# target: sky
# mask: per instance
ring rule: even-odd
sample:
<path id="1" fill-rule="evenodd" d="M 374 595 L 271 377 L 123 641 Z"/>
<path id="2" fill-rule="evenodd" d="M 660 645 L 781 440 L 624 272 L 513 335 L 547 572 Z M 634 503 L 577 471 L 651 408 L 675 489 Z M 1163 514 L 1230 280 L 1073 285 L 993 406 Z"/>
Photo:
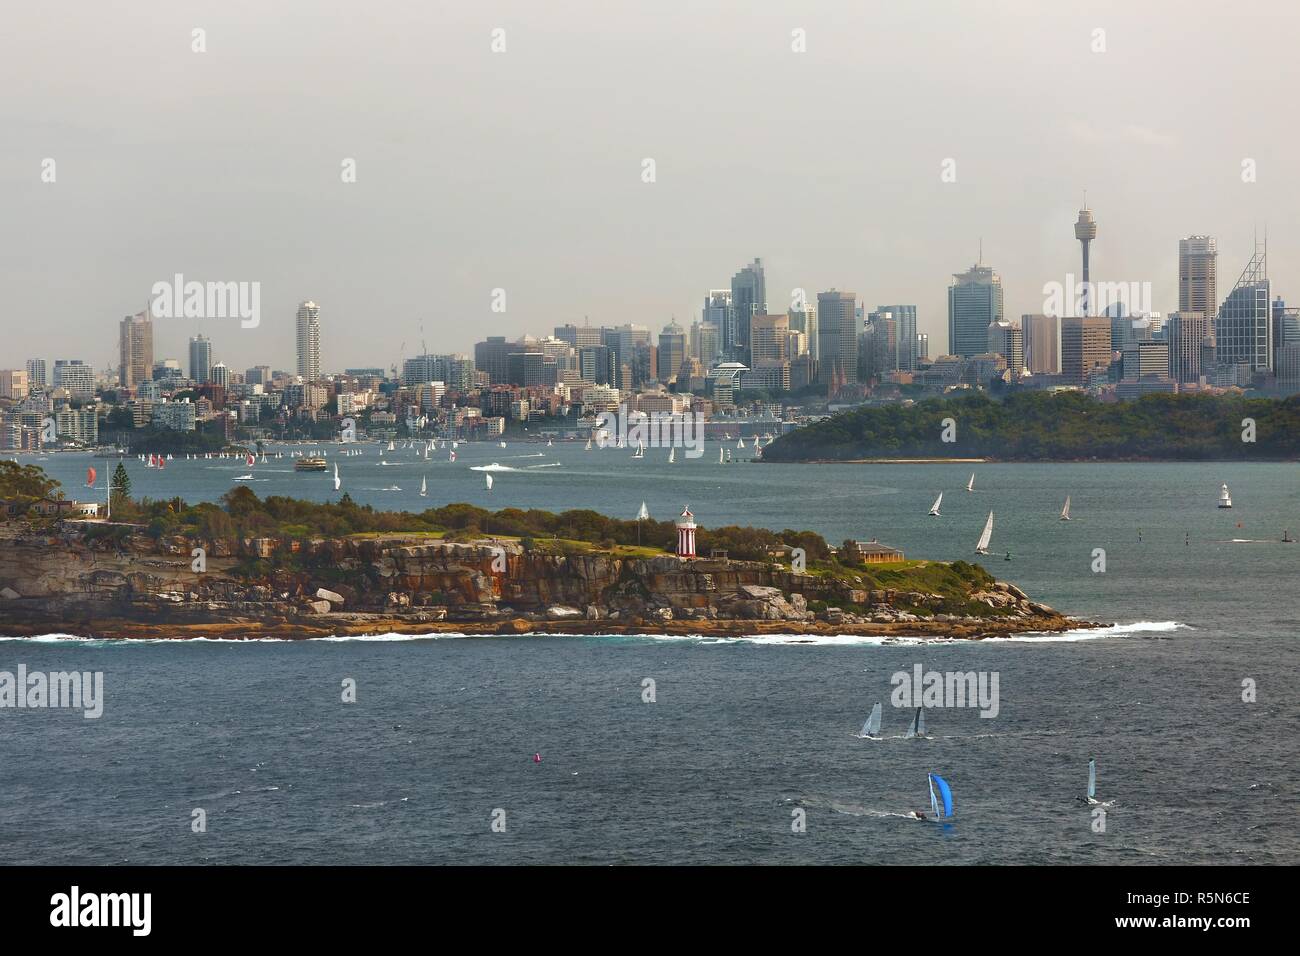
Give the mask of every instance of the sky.
<path id="1" fill-rule="evenodd" d="M 1097 2 L 784 2 L 559 2 L 263 0 L 52 0 L 8 6 L 0 42 L 0 281 L 4 301 L 0 369 L 40 356 L 116 365 L 118 321 L 146 306 L 156 281 L 260 282 L 260 323 L 247 329 L 234 317 L 156 319 L 154 357 L 187 359 L 186 340 L 200 330 L 213 340 L 215 362 L 293 369 L 296 304 L 310 298 L 320 305 L 323 368 L 390 366 L 421 352 L 468 352 L 485 335 L 543 335 L 566 322 L 649 326 L 697 320 L 704 296 L 756 256 L 765 261 L 769 311 L 785 311 L 793 291 L 854 290 L 865 305 L 914 303 L 933 356 L 947 350 L 946 286 L 980 256 L 1003 277 L 1008 317 L 1043 311 L 1044 285 L 1080 271 L 1073 225 L 1085 191 L 1100 228 L 1092 253 L 1093 280 L 1151 283 L 1153 310 L 1175 311 L 1178 238 L 1199 232 L 1219 238 L 1219 294 L 1227 294 L 1266 226 L 1273 293 L 1300 303 L 1300 192 L 1297 188 L 1300 5 L 1280 0 Z"/>

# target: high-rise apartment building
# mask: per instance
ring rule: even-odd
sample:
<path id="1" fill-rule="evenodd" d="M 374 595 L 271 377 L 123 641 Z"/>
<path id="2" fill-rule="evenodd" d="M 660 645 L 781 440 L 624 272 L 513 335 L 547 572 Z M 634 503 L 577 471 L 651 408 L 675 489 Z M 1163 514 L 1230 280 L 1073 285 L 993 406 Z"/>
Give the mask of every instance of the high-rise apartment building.
<path id="1" fill-rule="evenodd" d="M 150 314 L 146 311 L 122 318 L 119 330 L 119 382 L 125 388 L 135 388 L 140 384 L 151 380 L 153 360 L 153 328 Z"/>
<path id="2" fill-rule="evenodd" d="M 1208 236 L 1196 235 L 1180 239 L 1179 247 L 1178 311 L 1185 314 L 1198 312 L 1207 317 L 1217 316 L 1219 303 L 1217 295 L 1217 239 Z"/>
<path id="3" fill-rule="evenodd" d="M 53 384 L 56 389 L 61 388 L 68 392 L 70 400 L 74 402 L 84 402 L 92 400 L 94 396 L 95 381 L 93 369 L 82 360 L 61 359 L 55 361 L 53 372 Z"/>
<path id="4" fill-rule="evenodd" d="M 26 363 L 26 367 L 29 389 L 43 389 L 48 385 L 46 360 L 42 359 L 29 359 Z"/>
<path id="5" fill-rule="evenodd" d="M 297 333 L 297 374 L 306 382 L 313 382 L 321 378 L 321 372 L 319 306 L 312 301 L 304 301 L 298 306 L 296 323 Z"/>
<path id="6" fill-rule="evenodd" d="M 212 350 L 211 341 L 202 334 L 198 334 L 189 340 L 189 374 L 191 379 L 198 384 L 204 384 L 210 382 L 210 371 L 212 367 Z"/>

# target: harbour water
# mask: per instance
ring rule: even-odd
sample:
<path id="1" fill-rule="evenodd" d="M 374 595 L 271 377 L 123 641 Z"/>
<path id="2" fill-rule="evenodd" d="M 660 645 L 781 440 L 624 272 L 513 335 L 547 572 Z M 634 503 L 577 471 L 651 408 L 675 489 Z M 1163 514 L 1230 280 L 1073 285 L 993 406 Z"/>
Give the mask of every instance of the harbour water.
<path id="1" fill-rule="evenodd" d="M 400 447 L 380 466 L 376 445 L 339 462 L 345 490 L 357 501 L 406 511 L 461 500 L 487 507 L 588 508 L 632 518 L 643 499 L 656 519 L 690 506 L 700 522 L 817 530 L 831 541 L 875 537 L 916 557 L 969 560 L 989 510 L 996 516 L 988 569 L 1062 611 L 1113 625 L 1098 631 L 984 642 L 889 642 L 868 638 L 671 639 L 646 637 L 378 638 L 279 643 L 0 640 L 0 669 L 103 671 L 104 716 L 90 721 L 75 711 L 1 709 L 0 852 L 8 863 L 762 862 L 949 863 L 1300 863 L 1296 773 L 1300 719 L 1295 692 L 1300 546 L 1280 542 L 1284 528 L 1300 533 L 1300 468 L 1293 464 L 776 465 L 742 461 L 721 465 L 713 442 L 697 460 L 651 448 L 640 462 L 624 450 L 509 442 L 461 445 L 452 464 L 443 449 L 426 462 Z M 128 458 L 134 495 L 213 501 L 234 485 L 325 501 L 334 497 L 332 475 L 295 473 L 288 457 L 257 464 L 251 483 L 243 460 L 172 461 L 160 472 Z M 971 708 L 938 708 L 927 715 L 931 740 L 899 740 L 909 715 L 890 704 L 891 674 L 925 670 L 998 672 L 1001 707 L 991 720 Z M 946 829 L 905 819 L 908 810 L 929 808 L 925 773 L 934 770 L 953 784 L 958 818 Z M 59 453 L 38 462 L 78 497 L 88 463 L 107 474 L 115 462 Z M 874 702 L 885 702 L 884 740 L 854 737 Z M 1105 832 L 1081 797 L 1095 755 Z M 1230 485 L 1235 508 L 1215 508 L 1221 482 Z M 356 703 L 341 702 L 341 683 L 356 680 Z M 943 518 L 926 516 L 937 492 L 944 491 Z M 207 832 L 192 833 L 193 810 L 206 811 Z M 479 469 L 498 463 L 490 493 Z M 1243 702 L 1243 681 L 1257 689 L 1255 702 Z M 1073 521 L 1057 520 L 1067 493 Z"/>

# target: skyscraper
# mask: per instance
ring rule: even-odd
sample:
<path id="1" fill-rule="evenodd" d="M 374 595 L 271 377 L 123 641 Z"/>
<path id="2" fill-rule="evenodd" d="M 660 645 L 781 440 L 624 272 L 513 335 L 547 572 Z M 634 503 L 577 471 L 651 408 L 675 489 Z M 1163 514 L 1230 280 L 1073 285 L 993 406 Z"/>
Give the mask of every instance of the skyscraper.
<path id="1" fill-rule="evenodd" d="M 1219 303 L 1217 296 L 1217 240 L 1209 236 L 1195 235 L 1179 240 L 1179 312 L 1186 314 L 1198 312 L 1211 318 L 1217 315 Z"/>
<path id="2" fill-rule="evenodd" d="M 1091 315 L 1092 301 L 1090 278 L 1090 242 L 1096 238 L 1097 232 L 1097 225 L 1091 212 L 1087 209 L 1085 200 L 1085 207 L 1079 211 L 1078 218 L 1074 226 L 1075 237 L 1080 241 L 1082 249 L 1082 291 L 1080 303 L 1080 315 L 1085 316 Z"/>
<path id="3" fill-rule="evenodd" d="M 686 337 L 683 328 L 674 320 L 660 331 L 658 342 L 658 376 L 661 382 L 675 382 L 677 375 L 686 356 Z"/>
<path id="4" fill-rule="evenodd" d="M 1059 349 L 1058 321 L 1056 317 L 1040 314 L 1024 314 L 1021 320 L 1026 364 L 1032 374 L 1057 374 L 1060 369 L 1058 353 Z"/>
<path id="5" fill-rule="evenodd" d="M 990 324 L 1003 320 L 1003 291 L 1000 276 L 990 268 L 976 263 L 967 272 L 954 275 L 948 298 L 950 354 L 967 357 L 985 353 L 987 348 L 987 331 Z"/>
<path id="6" fill-rule="evenodd" d="M 153 362 L 153 339 L 152 319 L 147 311 L 121 319 L 119 337 L 120 362 L 119 379 L 122 386 L 126 388 L 133 388 L 144 382 L 150 381 Z"/>
<path id="7" fill-rule="evenodd" d="M 876 313 L 890 313 L 894 323 L 896 335 L 896 354 L 894 364 L 895 369 L 908 372 L 916 370 L 916 346 L 917 339 L 916 316 L 916 305 L 898 305 L 877 306 Z"/>
<path id="8" fill-rule="evenodd" d="M 95 380 L 93 369 L 82 360 L 62 359 L 55 361 L 53 372 L 53 387 L 66 389 L 69 394 L 69 399 L 74 402 L 87 402 L 94 398 Z"/>
<path id="9" fill-rule="evenodd" d="M 1267 274 L 1267 240 L 1262 243 L 1257 242 L 1255 251 L 1233 290 L 1221 305 L 1215 325 L 1218 364 L 1247 366 L 1253 372 L 1272 371 L 1274 348 L 1270 286 Z"/>
<path id="10" fill-rule="evenodd" d="M 818 332 L 818 324 L 816 304 L 806 299 L 801 303 L 803 308 L 793 307 L 788 311 L 789 327 L 792 331 L 803 332 L 808 353 L 815 358 L 819 353 Z"/>
<path id="11" fill-rule="evenodd" d="M 747 363 L 750 340 L 750 326 L 752 315 L 767 313 L 765 279 L 761 259 L 756 258 L 752 264 L 746 266 L 734 275 L 731 282 L 732 320 L 729 327 L 724 327 L 723 353 L 738 361 Z"/>
<path id="12" fill-rule="evenodd" d="M 189 376 L 196 383 L 203 384 L 210 381 L 210 372 L 212 365 L 212 352 L 211 341 L 200 333 L 189 340 Z"/>
<path id="13" fill-rule="evenodd" d="M 788 314 L 768 315 L 754 315 L 751 325 L 751 350 L 752 362 L 755 367 L 761 361 L 787 361 L 792 358 L 787 349 L 790 326 Z"/>
<path id="14" fill-rule="evenodd" d="M 297 374 L 303 378 L 304 382 L 313 382 L 319 379 L 321 375 L 319 307 L 313 301 L 304 301 L 299 306 L 297 312 Z"/>
<path id="15" fill-rule="evenodd" d="M 1079 386 L 1086 385 L 1089 374 L 1094 368 L 1108 366 L 1111 359 L 1111 338 L 1110 319 L 1078 316 L 1061 318 L 1061 373 L 1067 383 Z"/>
<path id="16" fill-rule="evenodd" d="M 856 293 L 831 290 L 817 294 L 817 303 L 820 349 L 820 372 L 822 381 L 833 386 L 858 383 L 858 364 L 857 321 L 855 311 Z"/>
<path id="17" fill-rule="evenodd" d="M 1013 378 L 1019 378 L 1025 366 L 1023 331 L 1020 325 L 1006 320 L 989 325 L 987 332 L 987 352 L 1001 354 L 1006 360 L 1006 364 Z"/>
<path id="18" fill-rule="evenodd" d="M 1205 343 L 1210 337 L 1211 322 L 1202 312 L 1177 312 L 1169 316 L 1166 327 L 1167 342 L 1169 347 L 1169 375 L 1174 381 L 1182 383 L 1196 383 L 1206 371 L 1202 365 Z"/>

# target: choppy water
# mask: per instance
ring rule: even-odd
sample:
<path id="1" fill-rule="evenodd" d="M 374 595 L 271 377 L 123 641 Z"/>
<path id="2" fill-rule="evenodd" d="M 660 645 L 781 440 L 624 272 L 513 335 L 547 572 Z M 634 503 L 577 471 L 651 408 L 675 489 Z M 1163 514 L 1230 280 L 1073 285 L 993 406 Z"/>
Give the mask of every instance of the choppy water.
<path id="1" fill-rule="evenodd" d="M 700 459 L 667 465 L 665 451 L 633 463 L 625 452 L 510 444 L 460 447 L 457 461 L 376 466 L 374 456 L 340 460 L 346 488 L 357 500 L 406 508 L 461 499 L 492 507 L 587 507 L 631 517 L 643 499 L 658 518 L 689 504 L 701 521 L 814 529 L 832 539 L 875 536 L 923 558 L 968 558 L 989 509 L 996 521 L 990 570 L 1065 611 L 1122 625 L 1062 639 L 925 644 L 853 638 L 718 640 L 594 637 L 348 640 L 302 643 L 0 641 L 0 670 L 103 670 L 107 703 L 98 721 L 73 712 L 0 710 L 0 854 L 7 862 L 1135 862 L 1139 863 L 1300 862 L 1296 775 L 1300 718 L 1294 692 L 1300 547 L 1278 542 L 1284 527 L 1300 533 L 1300 466 L 1283 464 L 977 465 L 976 493 L 963 491 L 972 466 L 718 465 L 715 444 Z M 907 716 L 889 705 L 889 675 L 919 663 L 929 669 L 998 671 L 1001 709 L 995 720 L 952 707 L 929 712 L 930 741 L 900 740 Z M 215 498 L 248 470 L 241 462 L 175 462 L 161 474 L 130 464 L 136 494 Z M 257 466 L 257 492 L 332 497 L 327 476 L 293 474 L 288 459 Z M 898 815 L 927 805 L 926 772 L 934 769 L 953 784 L 959 818 L 948 831 Z M 1094 834 L 1089 809 L 1076 803 L 1095 754 L 1107 831 Z M 75 489 L 88 460 L 59 454 L 40 463 Z M 854 737 L 874 701 L 886 701 L 884 741 Z M 490 495 L 474 466 L 496 463 L 525 470 L 498 473 Z M 1229 482 L 1236 508 L 1214 508 L 1219 482 Z M 207 810 L 208 833 L 191 833 L 192 809 Z M 943 519 L 924 515 L 938 490 L 945 490 Z M 340 702 L 343 679 L 357 680 L 357 703 Z M 1258 682 L 1258 703 L 1241 702 L 1244 678 Z M 1091 572 L 1094 548 L 1106 550 L 1106 573 Z M 490 831 L 494 809 L 505 810 L 506 832 Z M 642 702 L 644 679 L 655 681 L 656 703 Z M 807 833 L 791 833 L 794 811 L 803 811 Z M 1075 521 L 1056 520 L 1068 492 Z M 427 468 L 430 498 L 415 494 Z"/>

